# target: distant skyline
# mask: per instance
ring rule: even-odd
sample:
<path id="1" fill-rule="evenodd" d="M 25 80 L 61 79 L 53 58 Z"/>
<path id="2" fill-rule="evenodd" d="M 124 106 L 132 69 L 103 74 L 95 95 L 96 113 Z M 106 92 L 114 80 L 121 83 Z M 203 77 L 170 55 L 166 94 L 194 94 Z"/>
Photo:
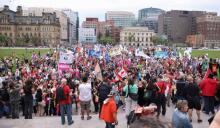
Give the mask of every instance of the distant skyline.
<path id="1" fill-rule="evenodd" d="M 134 13 L 137 20 L 138 12 L 138 10 L 151 7 L 158 8 L 162 9 L 166 11 L 175 10 L 181 10 L 198 11 L 202 11 L 217 12 L 219 16 L 220 14 L 220 0 L 0 0 L 0 7 L 2 7 L 5 5 L 9 5 L 12 10 L 15 10 L 18 5 L 19 5 L 23 7 L 38 7 L 59 8 L 69 8 L 75 11 L 79 12 L 80 22 L 84 21 L 86 17 L 97 17 L 101 21 L 105 20 L 105 13 L 108 11 L 129 11 Z"/>

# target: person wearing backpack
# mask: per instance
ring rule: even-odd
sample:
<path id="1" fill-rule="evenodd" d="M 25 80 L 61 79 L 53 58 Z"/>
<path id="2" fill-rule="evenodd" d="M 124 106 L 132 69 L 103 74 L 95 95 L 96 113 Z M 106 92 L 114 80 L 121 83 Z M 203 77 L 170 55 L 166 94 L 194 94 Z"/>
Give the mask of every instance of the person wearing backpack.
<path id="1" fill-rule="evenodd" d="M 137 105 L 138 95 L 138 88 L 136 84 L 134 84 L 134 79 L 130 78 L 128 79 L 130 80 L 125 79 L 125 85 L 127 86 L 124 86 L 123 90 L 125 93 L 125 98 L 126 96 L 125 100 L 125 104 L 126 118 L 132 110 L 134 110 Z"/>
<path id="2" fill-rule="evenodd" d="M 65 115 L 64 115 L 66 111 L 67 115 L 68 125 L 70 125 L 74 123 L 72 119 L 72 113 L 71 108 L 72 108 L 70 93 L 71 95 L 71 91 L 68 85 L 67 86 L 67 81 L 64 77 L 61 81 L 61 85 L 57 87 L 56 92 L 56 98 L 60 106 L 61 122 L 63 126 L 65 123 Z"/>

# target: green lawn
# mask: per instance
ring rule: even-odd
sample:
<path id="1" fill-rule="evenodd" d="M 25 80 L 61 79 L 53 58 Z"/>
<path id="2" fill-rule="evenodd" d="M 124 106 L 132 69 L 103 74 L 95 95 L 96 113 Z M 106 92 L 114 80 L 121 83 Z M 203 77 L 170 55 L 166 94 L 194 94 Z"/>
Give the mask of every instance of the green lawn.
<path id="1" fill-rule="evenodd" d="M 31 48 L 26 48 L 28 49 L 22 48 L 12 48 L 14 49 L 10 48 L 0 48 L 0 58 L 9 57 L 13 56 L 21 58 L 26 58 L 30 59 L 32 55 L 33 51 L 34 52 L 38 54 L 39 50 L 41 55 L 45 54 L 49 51 L 51 51 L 51 49 L 47 48 L 49 49 L 45 49 Z"/>
<path id="2" fill-rule="evenodd" d="M 211 58 L 220 58 L 220 50 L 192 50 L 192 56 L 194 57 L 198 57 L 199 56 L 208 54 L 208 57 Z M 183 54 L 183 50 L 179 51 Z"/>

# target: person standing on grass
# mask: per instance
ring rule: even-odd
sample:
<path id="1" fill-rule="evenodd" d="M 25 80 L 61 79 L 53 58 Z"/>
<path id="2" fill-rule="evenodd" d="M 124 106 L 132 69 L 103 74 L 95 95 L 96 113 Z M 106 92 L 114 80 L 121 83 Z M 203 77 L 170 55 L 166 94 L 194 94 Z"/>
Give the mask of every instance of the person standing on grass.
<path id="1" fill-rule="evenodd" d="M 79 86 L 79 97 L 81 108 L 81 119 L 84 120 L 84 114 L 85 110 L 87 114 L 87 120 L 89 120 L 93 117 L 90 116 L 90 109 L 92 97 L 92 88 L 91 83 L 88 82 L 88 77 L 84 75 L 82 79 L 82 82 Z"/>

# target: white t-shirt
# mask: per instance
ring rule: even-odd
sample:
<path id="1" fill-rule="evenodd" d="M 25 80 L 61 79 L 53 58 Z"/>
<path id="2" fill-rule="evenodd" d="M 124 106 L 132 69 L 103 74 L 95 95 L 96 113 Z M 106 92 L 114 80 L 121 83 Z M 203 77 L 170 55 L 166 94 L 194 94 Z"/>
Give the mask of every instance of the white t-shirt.
<path id="1" fill-rule="evenodd" d="M 90 101 L 92 99 L 92 95 L 91 91 L 92 91 L 91 83 L 81 83 L 79 86 L 79 97 L 80 101 Z"/>

